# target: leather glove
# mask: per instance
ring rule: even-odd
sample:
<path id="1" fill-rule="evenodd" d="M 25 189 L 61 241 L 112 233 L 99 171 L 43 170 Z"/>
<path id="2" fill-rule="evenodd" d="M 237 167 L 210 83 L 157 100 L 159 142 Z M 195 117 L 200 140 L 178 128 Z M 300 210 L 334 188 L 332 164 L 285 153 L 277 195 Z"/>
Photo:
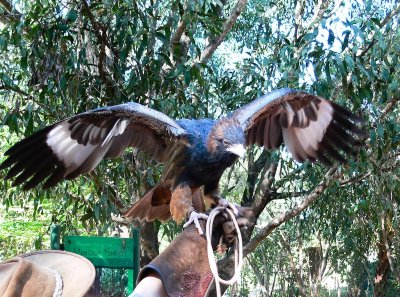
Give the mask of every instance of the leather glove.
<path id="1" fill-rule="evenodd" d="M 211 239 L 212 246 L 214 250 L 221 254 L 231 247 L 235 240 L 237 235 L 235 226 L 230 216 L 226 210 L 224 210 L 217 215 L 214 220 L 213 224 L 212 241 Z M 248 226 L 253 215 L 252 208 L 246 207 L 236 206 L 238 212 L 235 216 L 238 225 L 241 231 Z M 208 211 L 211 212 L 212 210 Z"/>
<path id="2" fill-rule="evenodd" d="M 141 270 L 137 279 L 137 283 L 149 274 L 158 274 L 168 295 L 174 297 L 182 296 L 199 297 L 207 296 L 213 280 L 213 275 L 210 269 L 207 251 L 207 242 L 204 235 L 200 235 L 194 224 L 192 224 L 182 231 L 168 246 L 163 252 Z M 214 218 L 213 228 L 212 245 L 216 250 L 221 242 L 229 247 L 235 238 L 236 234 L 233 224 L 226 212 L 223 212 Z M 252 213 L 250 208 L 238 207 L 237 222 L 242 228 L 246 226 Z M 206 223 L 203 219 L 199 221 L 204 231 Z"/>

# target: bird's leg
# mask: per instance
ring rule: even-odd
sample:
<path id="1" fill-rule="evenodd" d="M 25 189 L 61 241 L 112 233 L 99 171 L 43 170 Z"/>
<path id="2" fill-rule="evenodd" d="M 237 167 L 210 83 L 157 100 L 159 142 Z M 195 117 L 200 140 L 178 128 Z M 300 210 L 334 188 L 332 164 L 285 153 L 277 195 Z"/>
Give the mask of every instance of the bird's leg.
<path id="1" fill-rule="evenodd" d="M 219 193 L 218 189 L 213 189 L 215 190 L 207 192 L 205 193 L 204 202 L 205 200 L 207 206 L 210 207 L 223 206 L 221 207 L 229 208 L 233 211 L 235 215 L 238 215 L 238 211 L 236 206 L 219 195 Z"/>
<path id="2" fill-rule="evenodd" d="M 196 228 L 197 228 L 200 235 L 203 235 L 204 233 L 202 228 L 199 222 L 199 219 L 202 219 L 207 220 L 209 216 L 203 213 L 198 213 L 194 210 L 192 210 L 190 214 L 189 220 L 183 225 L 183 228 L 187 228 L 189 226 L 193 223 L 194 223 Z"/>
<path id="3" fill-rule="evenodd" d="M 218 198 L 218 205 L 226 208 L 230 208 L 236 216 L 237 215 L 239 214 L 237 207 L 236 206 L 236 205 L 230 202 L 224 198 L 223 199 L 220 195 Z"/>
<path id="4" fill-rule="evenodd" d="M 191 188 L 187 185 L 178 185 L 172 192 L 170 204 L 170 210 L 172 217 L 177 223 L 181 222 L 184 218 L 186 218 L 189 213 L 193 208 L 192 207 L 192 192 Z"/>

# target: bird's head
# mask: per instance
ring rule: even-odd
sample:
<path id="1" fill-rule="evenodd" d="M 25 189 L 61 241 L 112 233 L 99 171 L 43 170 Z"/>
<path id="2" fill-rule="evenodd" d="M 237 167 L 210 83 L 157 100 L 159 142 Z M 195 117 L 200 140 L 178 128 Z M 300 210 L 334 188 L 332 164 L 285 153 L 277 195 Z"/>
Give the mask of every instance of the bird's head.
<path id="1" fill-rule="evenodd" d="M 235 160 L 238 157 L 243 158 L 245 154 L 245 150 L 244 145 L 245 141 L 244 132 L 238 121 L 230 118 L 224 118 L 217 122 L 212 128 L 209 134 L 207 142 L 207 150 L 213 155 L 217 154 L 222 156 L 220 157 L 227 156 L 234 157 Z"/>

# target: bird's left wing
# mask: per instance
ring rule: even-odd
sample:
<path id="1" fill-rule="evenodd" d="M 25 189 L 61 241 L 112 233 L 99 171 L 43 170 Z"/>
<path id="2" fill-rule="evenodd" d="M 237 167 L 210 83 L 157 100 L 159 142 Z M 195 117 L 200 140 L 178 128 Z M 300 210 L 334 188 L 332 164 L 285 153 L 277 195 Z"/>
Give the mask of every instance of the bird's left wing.
<path id="1" fill-rule="evenodd" d="M 364 131 L 359 126 L 362 121 L 359 117 L 341 106 L 320 97 L 303 92 L 286 88 L 271 92 L 236 110 L 230 116 L 238 121 L 244 129 L 247 146 L 255 144 L 269 149 L 279 147 L 283 141 L 288 150 L 296 161 L 301 162 L 308 160 L 314 161 L 318 160 L 327 165 L 331 165 L 333 159 L 344 163 L 345 159 L 340 152 L 353 153 L 355 146 L 366 136 Z"/>
<path id="2" fill-rule="evenodd" d="M 160 162 L 164 162 L 174 154 L 187 146 L 186 131 L 173 120 L 162 113 L 134 102 L 109 107 L 105 107 L 82 113 L 47 127 L 37 132 L 16 144 L 4 153 L 9 157 L 0 165 L 0 169 L 10 168 L 5 179 L 16 177 L 13 186 L 25 183 L 23 188 L 26 190 L 34 187 L 42 181 L 47 180 L 42 187 L 46 188 L 51 187 L 63 179 L 70 179 L 94 169 L 103 158 L 113 158 L 118 156 L 128 147 L 135 147 L 146 152 Z"/>

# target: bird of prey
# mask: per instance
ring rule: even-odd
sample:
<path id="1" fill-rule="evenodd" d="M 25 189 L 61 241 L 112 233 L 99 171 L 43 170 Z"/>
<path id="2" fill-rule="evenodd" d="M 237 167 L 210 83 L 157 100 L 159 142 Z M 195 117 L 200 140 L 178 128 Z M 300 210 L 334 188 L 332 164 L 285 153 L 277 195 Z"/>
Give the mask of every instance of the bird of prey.
<path id="1" fill-rule="evenodd" d="M 218 185 L 223 172 L 239 158 L 245 155 L 246 147 L 257 145 L 266 149 L 276 149 L 283 143 L 296 161 L 301 162 L 307 160 L 321 162 L 329 166 L 335 161 L 345 162 L 346 156 L 355 152 L 355 147 L 362 142 L 365 134 L 361 127 L 361 119 L 350 111 L 326 99 L 304 92 L 285 88 L 271 92 L 255 100 L 220 119 L 188 119 L 174 120 L 162 113 L 134 102 L 96 109 L 76 115 L 42 129 L 11 147 L 5 154 L 9 157 L 0 165 L 0 169 L 10 168 L 5 179 L 15 178 L 13 186 L 23 184 L 23 190 L 29 190 L 44 181 L 43 188 L 52 187 L 64 179 L 72 179 L 95 168 L 102 159 L 118 157 L 127 147 L 138 148 L 164 164 L 162 176 L 156 185 L 125 213 L 126 217 L 146 219 L 150 221 L 155 219 L 166 220 L 171 217 L 178 222 L 187 217 L 190 212 L 201 207 L 205 199 L 211 206 L 222 202 L 218 192 Z"/>

